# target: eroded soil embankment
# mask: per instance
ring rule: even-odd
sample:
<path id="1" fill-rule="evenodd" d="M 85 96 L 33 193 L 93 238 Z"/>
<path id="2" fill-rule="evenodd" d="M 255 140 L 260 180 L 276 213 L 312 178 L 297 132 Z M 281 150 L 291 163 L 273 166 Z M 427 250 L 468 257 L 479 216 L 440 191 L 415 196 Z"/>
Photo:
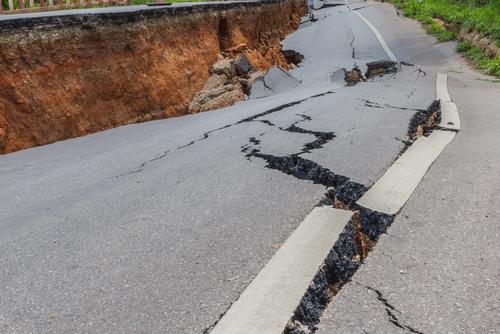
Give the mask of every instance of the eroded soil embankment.
<path id="1" fill-rule="evenodd" d="M 218 60 L 224 52 L 228 54 L 246 52 L 254 67 L 264 69 L 276 64 L 286 64 L 278 44 L 286 35 L 297 28 L 301 17 L 308 10 L 303 0 L 274 0 L 257 3 L 224 4 L 179 8 L 165 8 L 129 13 L 52 17 L 34 20 L 0 21 L 0 154 L 86 134 L 124 124 L 187 114 L 189 102 L 208 80 L 210 66 Z"/>

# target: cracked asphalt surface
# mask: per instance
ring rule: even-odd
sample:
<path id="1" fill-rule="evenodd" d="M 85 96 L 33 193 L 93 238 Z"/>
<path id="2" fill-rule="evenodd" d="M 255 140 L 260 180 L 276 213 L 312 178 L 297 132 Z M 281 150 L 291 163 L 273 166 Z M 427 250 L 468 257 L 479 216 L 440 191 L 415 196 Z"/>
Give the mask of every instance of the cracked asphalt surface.
<path id="1" fill-rule="evenodd" d="M 345 87 L 338 70 L 359 66 L 364 73 L 367 62 L 387 58 L 370 29 L 343 5 L 319 10 L 316 23 L 306 22 L 283 42 L 285 49 L 293 49 L 306 56 L 300 67 L 291 73 L 303 82 L 291 91 L 269 97 L 241 102 L 223 110 L 121 127 L 96 134 L 0 156 L 0 331 L 8 333 L 40 332 L 145 333 L 203 333 L 225 312 L 288 236 L 325 194 L 325 187 L 265 167 L 267 162 L 241 151 L 250 144 L 266 155 L 287 156 L 299 152 L 317 138 L 313 133 L 283 131 L 294 124 L 311 132 L 333 133 L 335 137 L 299 156 L 368 187 L 382 175 L 404 147 L 409 121 L 417 109 L 425 109 L 434 99 L 437 70 L 450 73 L 450 92 L 462 114 L 464 129 L 440 158 L 403 211 L 363 265 L 326 310 L 317 333 L 404 333 L 415 329 L 417 333 L 493 333 L 498 327 L 498 266 L 498 211 L 500 183 L 494 172 L 500 166 L 497 132 L 500 117 L 492 112 L 498 104 L 499 88 L 468 68 L 453 50 L 453 43 L 437 44 L 414 23 L 398 17 L 392 7 L 372 2 L 352 4 L 377 27 L 398 59 L 415 65 L 401 67 L 401 71 Z"/>
<path id="2" fill-rule="evenodd" d="M 397 41 L 404 39 L 409 43 L 394 52 L 405 60 L 423 65 L 427 73 L 438 69 L 449 74 L 449 92 L 458 108 L 462 122 L 462 130 L 436 161 L 402 211 L 359 269 L 326 309 L 319 325 L 318 334 L 343 333 L 498 333 L 500 322 L 498 315 L 500 311 L 500 268 L 498 261 L 500 250 L 497 240 L 500 234 L 499 188 L 500 182 L 497 171 L 500 166 L 500 151 L 498 141 L 500 90 L 499 85 L 469 69 L 454 52 L 454 43 L 436 44 L 433 38 L 425 35 L 422 28 L 416 23 L 397 16 L 393 6 L 378 4 L 359 11 L 376 26 L 390 45 L 397 45 Z M 387 17 L 397 29 L 391 29 Z"/>

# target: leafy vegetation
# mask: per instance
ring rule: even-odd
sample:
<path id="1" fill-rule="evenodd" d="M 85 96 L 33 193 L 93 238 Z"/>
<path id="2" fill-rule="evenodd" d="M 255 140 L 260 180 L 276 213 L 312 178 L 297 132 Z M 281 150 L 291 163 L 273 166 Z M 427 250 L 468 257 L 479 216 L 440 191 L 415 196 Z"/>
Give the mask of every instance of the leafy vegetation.
<path id="1" fill-rule="evenodd" d="M 455 33 L 452 32 L 448 30 L 443 26 L 437 23 L 433 22 L 427 27 L 426 31 L 430 34 L 435 35 L 440 42 L 441 42 L 452 40 L 456 38 Z"/>
<path id="2" fill-rule="evenodd" d="M 427 32 L 435 36 L 440 42 L 451 40 L 457 37 L 455 33 L 447 29 L 440 21 L 447 22 L 459 27 L 462 31 L 467 32 L 473 31 L 495 42 L 500 48 L 500 0 L 391 0 L 398 8 L 402 10 L 404 15 L 416 19 L 424 24 Z M 473 61 L 477 68 L 483 69 L 488 73 L 500 77 L 500 57 L 492 59 L 487 56 L 483 51 L 473 46 L 467 42 L 458 43 L 457 51 L 463 53 Z"/>
<path id="3" fill-rule="evenodd" d="M 7 10 L 8 8 L 8 0 L 1 0 L 0 1 L 2 1 L 2 5 L 4 10 Z M 15 8 L 18 8 L 18 1 L 16 0 L 14 2 Z"/>
<path id="4" fill-rule="evenodd" d="M 402 0 L 393 0 L 394 4 L 399 8 L 403 10 L 404 15 L 418 20 L 425 24 L 432 24 L 432 18 L 437 18 L 447 22 L 454 23 L 460 26 L 465 32 L 474 31 L 489 37 L 500 45 L 500 0 Z M 440 33 L 439 28 L 436 32 Z"/>
<path id="5" fill-rule="evenodd" d="M 500 57 L 493 59 L 490 58 L 481 50 L 472 46 L 469 42 L 460 42 L 457 46 L 457 51 L 463 53 L 472 60 L 477 68 L 486 70 L 490 74 L 500 77 Z"/>

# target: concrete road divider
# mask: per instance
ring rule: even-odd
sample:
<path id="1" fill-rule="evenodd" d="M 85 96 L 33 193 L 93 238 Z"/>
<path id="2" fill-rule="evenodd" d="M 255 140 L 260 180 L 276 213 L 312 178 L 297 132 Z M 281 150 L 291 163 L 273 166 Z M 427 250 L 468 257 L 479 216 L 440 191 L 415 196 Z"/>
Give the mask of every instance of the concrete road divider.
<path id="1" fill-rule="evenodd" d="M 440 154 L 444 148 L 455 136 L 455 132 L 443 131 L 435 131 L 427 137 L 422 137 L 415 141 L 394 163 L 384 174 L 360 199 L 357 203 L 362 206 L 383 213 L 396 215 L 409 198 L 420 182 L 433 162 Z"/>
<path id="2" fill-rule="evenodd" d="M 428 137 L 422 137 L 416 140 L 393 164 L 384 174 L 360 199 L 357 203 L 362 206 L 376 211 L 388 214 L 397 214 L 409 198 L 420 182 L 432 164 L 446 146 L 455 136 L 457 132 L 449 130 L 458 130 L 460 127 L 460 121 L 456 106 L 451 100 L 447 90 L 447 75 L 438 72 L 436 84 L 436 96 L 441 102 L 441 122 L 438 128 L 431 133 Z"/>
<path id="3" fill-rule="evenodd" d="M 316 207 L 303 221 L 251 283 L 213 329 L 210 334 L 281 334 L 300 302 L 305 292 L 345 226 L 350 220 L 353 213 L 349 211 L 335 209 L 330 207 Z"/>
<path id="4" fill-rule="evenodd" d="M 439 127 L 446 129 L 459 131 L 461 125 L 459 116 L 456 105 L 451 99 L 448 92 L 447 87 L 447 74 L 438 73 L 436 84 L 436 97 L 440 100 L 441 110 L 441 121 Z"/>

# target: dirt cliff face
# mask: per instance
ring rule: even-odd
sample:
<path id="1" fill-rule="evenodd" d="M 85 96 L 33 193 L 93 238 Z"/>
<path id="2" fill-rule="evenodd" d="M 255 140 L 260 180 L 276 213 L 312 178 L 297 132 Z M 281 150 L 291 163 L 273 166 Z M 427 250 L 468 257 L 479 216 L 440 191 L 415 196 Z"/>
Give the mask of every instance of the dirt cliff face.
<path id="1" fill-rule="evenodd" d="M 190 99 L 203 87 L 209 76 L 209 68 L 220 56 L 221 52 L 234 53 L 246 52 L 257 67 L 265 68 L 275 64 L 287 65 L 279 50 L 279 42 L 297 27 L 301 17 L 308 10 L 303 0 L 274 0 L 260 3 L 227 4 L 180 8 L 158 8 L 151 10 L 128 13 L 52 17 L 42 19 L 0 22 L 0 154 L 91 133 L 120 125 L 186 114 Z"/>

